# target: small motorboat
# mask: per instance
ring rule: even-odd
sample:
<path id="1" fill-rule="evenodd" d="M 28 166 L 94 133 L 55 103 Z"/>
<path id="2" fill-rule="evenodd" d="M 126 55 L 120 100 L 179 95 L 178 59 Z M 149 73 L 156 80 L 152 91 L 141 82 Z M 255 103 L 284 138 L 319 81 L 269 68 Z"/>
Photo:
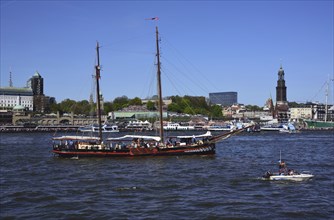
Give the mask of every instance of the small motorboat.
<path id="1" fill-rule="evenodd" d="M 314 177 L 315 176 L 308 171 L 304 171 L 301 173 L 296 172 L 291 170 L 290 172 L 286 173 L 272 173 L 269 171 L 266 172 L 264 176 L 263 174 L 263 179 L 268 180 L 276 180 L 283 181 L 287 180 L 294 181 L 301 181 L 308 180 Z"/>
<path id="2" fill-rule="evenodd" d="M 279 170 L 277 173 L 273 173 L 269 171 L 268 171 L 263 175 L 263 179 L 266 180 L 276 180 L 283 181 L 287 180 L 294 181 L 301 181 L 308 180 L 314 177 L 315 176 L 308 171 L 304 171 L 300 173 L 292 169 L 288 169 L 286 164 L 281 158 L 281 150 L 280 152 L 279 167 L 278 165 Z"/>

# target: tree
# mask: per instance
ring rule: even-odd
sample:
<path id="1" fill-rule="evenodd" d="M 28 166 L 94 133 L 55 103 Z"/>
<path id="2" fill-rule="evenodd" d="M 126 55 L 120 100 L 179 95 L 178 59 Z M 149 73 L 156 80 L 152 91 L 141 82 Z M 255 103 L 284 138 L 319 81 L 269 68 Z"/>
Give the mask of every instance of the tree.
<path id="1" fill-rule="evenodd" d="M 288 104 L 290 108 L 297 107 L 303 107 L 306 105 L 302 103 L 292 102 L 288 102 Z"/>
<path id="2" fill-rule="evenodd" d="M 247 110 L 252 111 L 262 111 L 262 108 L 256 105 L 248 105 L 246 106 L 245 106 Z"/>
<path id="3" fill-rule="evenodd" d="M 114 111 L 113 104 L 112 102 L 105 102 L 104 105 L 104 109 L 105 113 L 113 112 Z"/>
<path id="4" fill-rule="evenodd" d="M 76 105 L 76 101 L 68 99 L 63 100 L 60 104 L 59 103 L 60 109 L 64 112 L 68 112 L 66 113 L 72 112 L 75 105 Z"/>
<path id="5" fill-rule="evenodd" d="M 135 97 L 135 98 L 130 100 L 129 103 L 129 105 L 134 105 L 141 106 L 142 104 L 142 102 L 140 98 L 139 97 Z"/>
<path id="6" fill-rule="evenodd" d="M 188 114 L 194 115 L 192 114 L 194 114 L 194 110 L 189 106 L 187 106 L 187 108 L 186 106 L 183 112 L 183 113 Z"/>
<path id="7" fill-rule="evenodd" d="M 154 102 L 150 101 L 148 101 L 146 105 L 148 110 L 152 111 L 156 110 L 156 108 Z"/>
<path id="8" fill-rule="evenodd" d="M 129 104 L 129 100 L 127 96 L 121 96 L 123 97 L 119 97 L 115 98 L 113 102 L 114 106 L 114 110 L 116 110 L 116 111 L 124 108 L 128 106 Z"/>
<path id="9" fill-rule="evenodd" d="M 61 112 L 62 114 L 62 110 L 59 104 L 55 103 L 52 103 L 50 106 L 50 111 L 53 113 Z"/>
<path id="10" fill-rule="evenodd" d="M 89 102 L 87 100 L 83 100 L 76 103 L 76 110 L 73 112 L 76 114 L 80 114 L 89 115 L 90 111 L 95 109 L 94 107 L 96 106 L 91 106 Z"/>
<path id="11" fill-rule="evenodd" d="M 220 118 L 223 117 L 222 111 L 222 107 L 218 105 L 213 105 L 211 108 L 211 113 L 212 117 L 216 118 Z"/>
<path id="12" fill-rule="evenodd" d="M 168 105 L 168 109 L 167 110 L 171 112 L 183 113 L 182 112 L 182 111 L 180 107 L 177 103 L 172 103 Z"/>

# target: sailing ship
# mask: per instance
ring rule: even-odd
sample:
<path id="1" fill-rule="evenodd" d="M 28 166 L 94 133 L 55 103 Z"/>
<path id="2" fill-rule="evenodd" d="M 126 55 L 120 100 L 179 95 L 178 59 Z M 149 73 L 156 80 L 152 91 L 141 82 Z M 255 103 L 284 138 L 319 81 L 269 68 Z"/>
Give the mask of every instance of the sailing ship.
<path id="1" fill-rule="evenodd" d="M 312 120 L 308 119 L 304 119 L 304 121 L 310 129 L 311 128 L 330 129 L 334 129 L 334 122 L 332 117 L 331 120 L 328 120 L 328 115 L 329 115 L 328 111 L 334 112 L 334 105 L 332 105 L 330 109 L 328 106 L 328 97 L 330 80 L 329 77 L 327 81 L 326 81 L 325 100 L 325 107 L 324 112 L 325 110 L 324 118 L 323 120 L 319 120 L 315 119 Z M 334 81 L 334 79 L 330 79 L 333 81 Z"/>
<path id="2" fill-rule="evenodd" d="M 99 91 L 100 67 L 99 50 L 99 46 L 98 42 L 96 47 L 97 55 L 97 64 L 95 67 L 96 72 L 95 77 L 96 77 L 97 111 L 99 128 L 98 131 L 98 137 L 74 136 L 69 136 L 53 137 L 53 153 L 61 157 L 123 157 L 146 156 L 167 156 L 171 155 L 175 156 L 190 155 L 206 155 L 215 154 L 215 144 L 219 141 L 228 138 L 245 130 L 247 127 L 238 129 L 225 133 L 214 136 L 209 132 L 201 135 L 193 135 L 166 137 L 166 141 L 164 135 L 163 122 L 161 76 L 160 67 L 159 38 L 158 27 L 156 27 L 156 45 L 158 92 L 159 122 L 159 136 L 130 135 L 126 135 L 122 137 L 110 138 L 103 140 L 102 136 L 101 117 L 101 113 Z"/>
<path id="3" fill-rule="evenodd" d="M 304 120 L 308 127 L 311 128 L 328 129 L 334 129 L 334 121 L 327 121 L 311 120 L 306 119 Z"/>

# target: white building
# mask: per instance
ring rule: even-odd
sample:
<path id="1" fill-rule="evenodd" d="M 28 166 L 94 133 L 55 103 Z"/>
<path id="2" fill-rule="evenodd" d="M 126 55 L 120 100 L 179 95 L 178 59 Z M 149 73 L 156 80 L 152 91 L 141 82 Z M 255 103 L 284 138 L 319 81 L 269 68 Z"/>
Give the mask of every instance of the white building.
<path id="1" fill-rule="evenodd" d="M 310 107 L 292 107 L 294 108 L 289 108 L 290 114 L 291 114 L 290 118 L 293 119 L 312 119 L 312 108 Z"/>
<path id="2" fill-rule="evenodd" d="M 142 104 L 146 104 L 150 101 L 154 103 L 157 102 L 157 99 L 141 99 L 142 103 Z M 168 105 L 172 103 L 172 99 L 164 99 L 162 100 L 164 105 Z"/>
<path id="3" fill-rule="evenodd" d="M 26 109 L 32 111 L 33 109 L 33 92 L 31 88 L 25 88 L 7 87 L 4 87 L 0 88 L 0 108 L 3 109 L 11 110 L 16 106 L 22 106 Z"/>

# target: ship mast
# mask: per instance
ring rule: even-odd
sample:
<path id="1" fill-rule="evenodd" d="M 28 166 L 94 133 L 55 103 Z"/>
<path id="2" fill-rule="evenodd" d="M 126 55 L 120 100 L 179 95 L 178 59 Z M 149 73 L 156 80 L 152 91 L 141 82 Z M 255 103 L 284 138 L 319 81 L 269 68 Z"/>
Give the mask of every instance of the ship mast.
<path id="1" fill-rule="evenodd" d="M 159 43 L 159 37 L 158 30 L 158 26 L 156 26 L 156 45 L 157 55 L 156 53 L 157 59 L 157 72 L 158 90 L 158 101 L 159 111 L 160 129 L 159 131 L 162 144 L 164 142 L 163 123 L 163 112 L 162 107 L 163 103 L 162 98 L 162 93 L 161 78 L 160 61 Z"/>
<path id="2" fill-rule="evenodd" d="M 325 99 L 325 116 L 324 121 L 327 122 L 328 110 L 328 97 L 329 87 L 329 83 L 330 79 L 328 74 L 328 81 L 326 82 L 327 86 L 326 84 Z"/>
<path id="3" fill-rule="evenodd" d="M 97 65 L 95 66 L 96 74 L 96 91 L 97 109 L 98 122 L 99 130 L 99 134 L 100 144 L 102 141 L 102 129 L 101 114 L 100 91 L 99 84 L 100 74 L 101 66 L 100 68 L 99 51 L 99 43 L 97 42 L 96 50 L 97 52 Z"/>

